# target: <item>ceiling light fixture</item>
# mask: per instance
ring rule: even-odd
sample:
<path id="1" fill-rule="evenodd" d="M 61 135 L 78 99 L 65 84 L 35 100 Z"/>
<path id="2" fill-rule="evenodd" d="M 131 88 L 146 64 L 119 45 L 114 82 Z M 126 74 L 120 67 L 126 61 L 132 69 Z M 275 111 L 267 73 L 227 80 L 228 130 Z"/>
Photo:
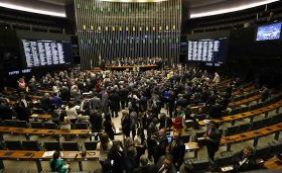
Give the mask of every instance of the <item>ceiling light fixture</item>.
<path id="1" fill-rule="evenodd" d="M 26 7 L 13 4 L 6 3 L 0 2 L 0 7 L 2 7 L 16 10 L 28 12 L 41 14 L 46 15 L 54 16 L 59 17 L 66 17 L 66 13 L 62 13 L 58 12 L 48 11 L 44 10 L 36 9 L 30 7 Z"/>
<path id="2" fill-rule="evenodd" d="M 241 5 L 234 7 L 219 9 L 214 10 L 206 12 L 194 12 L 196 13 L 191 12 L 190 17 L 191 18 L 197 18 L 216 15 L 227 13 L 238 11 L 239 11 L 255 7 L 271 3 L 278 1 L 280 0 L 262 0 L 262 1 L 250 3 L 250 4 L 245 3 L 244 5 Z"/>
<path id="3" fill-rule="evenodd" d="M 130 3 L 147 3 L 158 2 L 169 1 L 167 0 L 101 0 L 99 1 L 111 2 L 115 2 Z"/>

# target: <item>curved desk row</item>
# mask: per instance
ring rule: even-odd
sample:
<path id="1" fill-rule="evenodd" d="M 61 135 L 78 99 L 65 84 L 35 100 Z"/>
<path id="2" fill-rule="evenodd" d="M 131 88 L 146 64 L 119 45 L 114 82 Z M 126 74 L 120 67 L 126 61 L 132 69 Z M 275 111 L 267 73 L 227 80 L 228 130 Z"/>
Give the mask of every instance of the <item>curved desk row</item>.
<path id="1" fill-rule="evenodd" d="M 256 88 L 255 87 L 252 83 L 251 85 L 248 85 L 241 89 L 241 88 L 236 89 L 233 93 L 232 91 L 232 96 L 238 95 L 239 94 L 243 92 L 247 92 L 252 90 Z"/>
<path id="2" fill-rule="evenodd" d="M 28 137 L 31 135 L 50 136 L 91 136 L 92 133 L 91 130 L 85 129 L 64 130 L 58 129 L 40 129 L 28 128 L 24 128 L 10 127 L 0 126 L 0 132 L 1 136 L 4 134 L 12 134 L 25 135 Z"/>
<path id="3" fill-rule="evenodd" d="M 244 104 L 248 104 L 254 101 L 259 101 L 261 99 L 261 95 L 260 94 L 256 94 L 256 95 L 246 98 L 231 102 L 230 102 L 228 106 L 231 107 L 237 107 Z"/>
<path id="4" fill-rule="evenodd" d="M 232 122 L 233 125 L 236 120 L 246 119 L 244 118 L 250 118 L 252 123 L 254 116 L 265 113 L 267 118 L 267 116 L 269 111 L 277 110 L 275 111 L 279 112 L 280 107 L 282 107 L 282 100 L 279 101 L 267 106 L 253 110 L 242 113 L 226 116 L 221 117 L 223 118 L 217 119 L 210 119 L 213 121 L 221 124 L 223 123 Z M 199 121 L 199 124 L 202 126 L 207 124 L 205 120 L 201 121 Z"/>
<path id="5" fill-rule="evenodd" d="M 52 153 L 54 152 L 36 151 L 31 151 L 7 150 L 0 150 L 0 169 L 5 170 L 5 166 L 4 165 L 3 160 L 8 160 L 27 161 L 35 161 L 39 173 L 43 170 L 42 169 L 41 161 L 49 161 L 52 157 Z M 87 151 L 85 156 L 82 156 L 82 152 L 78 151 L 61 151 L 61 157 L 69 161 L 74 161 L 78 162 L 80 171 L 83 171 L 82 162 L 83 161 L 87 161 L 87 160 L 91 161 L 95 161 L 99 159 L 100 157 L 100 152 L 98 151 Z"/>
<path id="6" fill-rule="evenodd" d="M 229 136 L 224 136 L 222 137 L 220 142 L 220 146 L 225 146 L 227 147 L 227 151 L 230 151 L 231 149 L 231 145 L 233 144 L 242 142 L 250 140 L 254 140 L 253 142 L 253 146 L 256 147 L 258 143 L 260 137 L 263 137 L 268 135 L 275 134 L 275 140 L 278 140 L 279 138 L 280 133 L 282 130 L 282 122 L 280 123 L 266 127 L 255 130 L 245 132 Z M 192 142 L 193 143 L 189 142 L 190 143 L 185 143 L 187 150 L 190 150 L 195 152 L 195 157 L 197 157 L 197 153 L 200 148 L 198 145 L 198 143 Z M 203 138 L 205 137 L 201 137 L 197 139 L 200 141 L 205 139 Z"/>

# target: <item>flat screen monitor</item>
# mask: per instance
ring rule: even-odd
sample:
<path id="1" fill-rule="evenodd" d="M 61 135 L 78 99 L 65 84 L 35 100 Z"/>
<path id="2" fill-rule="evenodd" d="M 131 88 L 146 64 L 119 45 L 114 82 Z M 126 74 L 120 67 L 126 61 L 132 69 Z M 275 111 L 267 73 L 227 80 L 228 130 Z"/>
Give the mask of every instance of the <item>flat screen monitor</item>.
<path id="1" fill-rule="evenodd" d="M 256 41 L 260 41 L 275 40 L 279 40 L 280 38 L 281 33 L 281 29 L 282 23 L 274 23 L 272 24 L 260 26 L 258 27 L 256 37 Z"/>
<path id="2" fill-rule="evenodd" d="M 224 63 L 227 53 L 227 45 L 228 41 L 227 38 L 219 38 L 217 39 L 207 39 L 193 40 L 189 40 L 188 43 L 188 61 L 190 61 L 205 62 L 207 65 L 214 64 L 220 65 Z"/>
<path id="3" fill-rule="evenodd" d="M 46 67 L 51 66 L 66 65 L 70 65 L 71 63 L 71 43 L 63 41 L 51 40 L 39 40 L 23 39 L 21 40 L 23 47 L 23 49 L 25 57 L 25 67 L 28 68 Z"/>

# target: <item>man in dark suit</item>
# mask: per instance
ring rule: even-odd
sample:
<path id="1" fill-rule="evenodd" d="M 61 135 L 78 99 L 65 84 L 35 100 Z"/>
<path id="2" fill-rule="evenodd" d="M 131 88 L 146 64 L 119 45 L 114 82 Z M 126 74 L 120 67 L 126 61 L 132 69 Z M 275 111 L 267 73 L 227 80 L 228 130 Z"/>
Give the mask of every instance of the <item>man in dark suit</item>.
<path id="1" fill-rule="evenodd" d="M 216 103 L 210 106 L 209 111 L 209 116 L 212 118 L 220 118 L 222 113 L 221 114 L 222 108 L 222 107 L 217 100 Z"/>
<path id="2" fill-rule="evenodd" d="M 129 91 L 126 87 L 122 86 L 120 86 L 120 88 L 119 92 L 120 98 L 122 109 L 125 109 L 126 105 L 127 107 L 128 97 Z"/>
<path id="3" fill-rule="evenodd" d="M 209 160 L 212 162 L 214 162 L 214 156 L 217 151 L 218 151 L 220 143 L 221 136 L 221 132 L 219 131 L 217 123 L 213 122 L 210 122 L 210 123 L 205 134 L 204 133 L 204 138 L 205 138 L 204 142 L 206 145 L 208 153 Z"/>
<path id="4" fill-rule="evenodd" d="M 20 121 L 21 120 L 29 122 L 29 118 L 31 114 L 31 112 L 29 104 L 26 99 L 25 95 L 23 95 L 20 100 L 17 104 L 15 108 L 15 113 L 16 111 L 17 117 Z"/>
<path id="5" fill-rule="evenodd" d="M 167 148 L 167 151 L 171 154 L 173 158 L 173 162 L 176 168 L 179 169 L 179 168 L 183 162 L 185 153 L 185 145 L 183 141 L 182 141 L 180 137 L 180 133 L 175 131 L 173 134 L 173 139 L 170 143 Z"/>
<path id="6" fill-rule="evenodd" d="M 0 119 L 3 120 L 11 120 L 14 113 L 12 109 L 9 107 L 7 102 L 3 99 L 4 100 L 0 100 Z"/>
<path id="7" fill-rule="evenodd" d="M 109 96 L 110 106 L 110 107 L 112 115 L 112 117 L 118 117 L 118 112 L 120 109 L 120 97 L 118 93 L 116 87 L 115 90 L 114 88 Z"/>
<path id="8" fill-rule="evenodd" d="M 148 159 L 143 155 L 142 157 L 141 155 L 140 162 L 140 167 L 137 168 L 133 170 L 133 173 L 155 173 L 156 171 L 156 169 L 154 165 L 150 165 L 148 162 Z"/>
<path id="9" fill-rule="evenodd" d="M 173 157 L 170 155 L 166 155 L 162 157 L 161 157 L 157 164 L 157 173 L 177 173 L 177 171 L 174 165 L 173 164 Z"/>
<path id="10" fill-rule="evenodd" d="M 251 147 L 247 147 L 243 149 L 238 155 L 234 157 L 234 169 L 239 172 L 244 171 L 252 170 L 253 169 L 257 169 L 259 165 L 256 160 L 256 158 L 253 149 Z"/>
<path id="11" fill-rule="evenodd" d="M 164 128 L 168 130 L 169 129 L 172 127 L 172 122 L 171 118 L 167 117 L 165 113 L 161 113 L 159 121 L 160 125 L 159 124 L 159 129 L 160 129 Z"/>
<path id="12" fill-rule="evenodd" d="M 160 157 L 166 154 L 166 150 L 168 145 L 168 140 L 166 134 L 166 129 L 162 128 L 164 129 L 160 129 L 159 132 L 157 140 L 157 145 L 155 150 L 154 151 L 154 158 L 155 164 L 159 159 Z"/>

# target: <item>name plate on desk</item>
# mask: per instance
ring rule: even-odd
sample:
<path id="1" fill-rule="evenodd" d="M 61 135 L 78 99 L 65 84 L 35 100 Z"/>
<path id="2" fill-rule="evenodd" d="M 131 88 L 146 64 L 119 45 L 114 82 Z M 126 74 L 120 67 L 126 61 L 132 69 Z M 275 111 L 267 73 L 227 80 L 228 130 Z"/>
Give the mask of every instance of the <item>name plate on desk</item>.
<path id="1" fill-rule="evenodd" d="M 37 114 L 33 114 L 32 113 L 31 118 L 38 118 L 39 115 Z"/>
<path id="2" fill-rule="evenodd" d="M 203 141 L 207 139 L 204 137 L 198 137 L 197 140 L 199 141 Z"/>
<path id="3" fill-rule="evenodd" d="M 44 158 L 48 157 L 52 157 L 54 155 L 55 151 L 48 151 L 44 152 L 45 153 L 41 156 Z"/>
<path id="4" fill-rule="evenodd" d="M 234 170 L 234 166 L 232 165 L 228 165 L 230 166 L 221 167 L 221 171 L 224 172 L 228 172 Z"/>

